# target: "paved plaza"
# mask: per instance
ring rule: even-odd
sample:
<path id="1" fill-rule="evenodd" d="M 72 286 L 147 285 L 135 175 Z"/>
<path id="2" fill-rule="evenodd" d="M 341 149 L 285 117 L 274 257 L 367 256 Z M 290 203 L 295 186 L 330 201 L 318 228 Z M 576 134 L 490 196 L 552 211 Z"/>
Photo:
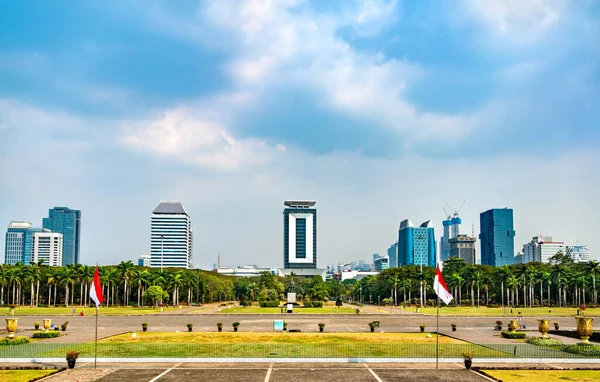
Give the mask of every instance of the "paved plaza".
<path id="1" fill-rule="evenodd" d="M 346 382 L 371 381 L 375 382 L 388 381 L 456 381 L 460 380 L 465 382 L 486 381 L 486 378 L 457 364 L 445 365 L 442 369 L 436 370 L 434 365 L 421 365 L 407 364 L 403 365 L 357 364 L 287 364 L 283 365 L 271 364 L 263 364 L 241 365 L 236 363 L 230 364 L 179 364 L 167 366 L 147 367 L 142 368 L 126 367 L 93 369 L 88 365 L 54 375 L 44 380 L 50 382 L 96 382 L 162 381 L 201 380 L 243 382 L 274 382 L 295 380 L 302 381 L 342 381 Z"/>
<path id="2" fill-rule="evenodd" d="M 240 322 L 239 332 L 268 332 L 273 330 L 273 320 L 285 319 L 288 324 L 288 329 L 298 329 L 305 333 L 318 332 L 318 323 L 326 323 L 325 332 L 370 332 L 368 323 L 372 321 L 380 321 L 380 327 L 376 330 L 384 332 L 418 332 L 420 323 L 427 325 L 426 331 L 436 331 L 436 317 L 419 314 L 406 310 L 394 309 L 392 313 L 381 313 L 382 309 L 375 307 L 365 307 L 367 314 L 353 315 L 319 315 L 285 314 L 266 315 L 260 314 L 253 315 L 241 314 L 217 314 L 216 308 L 204 313 L 189 313 L 185 311 L 172 311 L 168 314 L 160 314 L 137 316 L 100 316 L 98 322 L 98 337 L 103 338 L 127 332 L 141 332 L 141 322 L 148 322 L 148 332 L 164 332 L 187 331 L 187 323 L 193 323 L 193 330 L 197 332 L 217 332 L 216 322 L 223 322 L 223 331 L 232 331 L 232 324 L 236 321 Z M 506 329 L 509 317 L 439 317 L 439 332 L 474 343 L 512 343 L 510 339 L 503 339 L 498 331 L 493 330 L 496 320 L 503 320 Z M 34 322 L 50 317 L 56 325 L 69 321 L 68 329 L 65 336 L 44 341 L 49 342 L 76 343 L 91 341 L 94 339 L 94 331 L 89 329 L 94 327 L 96 317 L 90 316 L 57 316 L 53 317 L 37 316 L 29 316 L 19 317 L 19 331 L 32 331 Z M 537 333 L 537 319 L 533 317 L 524 317 L 522 322 L 526 325 L 528 332 Z M 562 330 L 576 329 L 575 320 L 571 317 L 560 317 Z M 559 337 L 566 344 L 579 342 L 574 338 Z M 451 324 L 458 324 L 457 332 L 451 332 Z"/>

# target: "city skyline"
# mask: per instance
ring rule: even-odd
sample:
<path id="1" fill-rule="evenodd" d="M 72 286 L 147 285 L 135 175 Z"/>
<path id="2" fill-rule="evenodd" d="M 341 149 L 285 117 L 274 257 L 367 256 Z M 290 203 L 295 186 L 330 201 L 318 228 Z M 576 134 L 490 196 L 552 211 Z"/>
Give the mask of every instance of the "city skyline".
<path id="1" fill-rule="evenodd" d="M 396 239 L 399 221 L 409 216 L 414 223 L 432 219 L 438 236 L 442 236 L 442 206 L 468 200 L 461 212 L 463 234 L 480 233 L 479 214 L 488 209 L 508 206 L 515 210 L 515 250 L 542 233 L 569 243 L 587 244 L 595 260 L 600 252 L 595 223 L 600 212 L 596 196 L 600 183 L 600 49 L 597 42 L 600 29 L 600 7 L 594 2 L 569 2 L 553 0 L 494 2 L 493 7 L 479 1 L 330 1 L 240 2 L 230 0 L 187 2 L 66 2 L 59 8 L 49 2 L 37 2 L 33 12 L 27 2 L 0 2 L 0 14 L 12 15 L 3 24 L 5 38 L 0 40 L 0 223 L 6 227 L 12 220 L 38 222 L 49 206 L 74 206 L 84 214 L 79 261 L 86 264 L 113 264 L 148 252 L 148 214 L 159 200 L 180 200 L 194 220 L 194 265 L 209 269 L 219 253 L 230 264 L 282 265 L 281 199 L 306 198 L 319 201 L 319 265 L 369 258 L 372 253 L 383 254 Z"/>

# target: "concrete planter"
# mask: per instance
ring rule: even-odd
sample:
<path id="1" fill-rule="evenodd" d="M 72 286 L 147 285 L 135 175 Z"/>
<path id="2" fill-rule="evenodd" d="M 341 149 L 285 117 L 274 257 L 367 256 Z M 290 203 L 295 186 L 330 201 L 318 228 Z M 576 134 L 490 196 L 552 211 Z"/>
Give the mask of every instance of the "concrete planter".
<path id="1" fill-rule="evenodd" d="M 18 318 L 6 318 L 6 327 L 7 331 L 9 334 L 8 338 L 14 338 L 18 327 Z"/>
<path id="2" fill-rule="evenodd" d="M 594 317 L 575 316 L 577 324 L 577 332 L 581 338 L 583 344 L 590 344 L 589 338 L 593 333 L 593 323 Z"/>
<path id="3" fill-rule="evenodd" d="M 544 319 L 538 319 L 538 331 L 543 335 L 540 337 L 544 338 L 548 338 L 548 335 L 547 335 L 550 329 L 550 323 L 549 325 L 550 320 Z"/>

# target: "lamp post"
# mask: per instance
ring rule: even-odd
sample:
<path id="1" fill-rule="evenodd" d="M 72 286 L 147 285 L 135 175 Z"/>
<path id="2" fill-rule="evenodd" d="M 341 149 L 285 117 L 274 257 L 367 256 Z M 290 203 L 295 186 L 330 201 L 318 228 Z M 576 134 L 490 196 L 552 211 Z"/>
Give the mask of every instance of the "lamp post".
<path id="1" fill-rule="evenodd" d="M 164 248 L 164 236 L 162 235 L 160 235 L 161 241 L 161 274 L 163 271 L 163 266 Z"/>
<path id="2" fill-rule="evenodd" d="M 362 292 L 362 284 L 360 287 L 360 302 L 363 303 Z"/>

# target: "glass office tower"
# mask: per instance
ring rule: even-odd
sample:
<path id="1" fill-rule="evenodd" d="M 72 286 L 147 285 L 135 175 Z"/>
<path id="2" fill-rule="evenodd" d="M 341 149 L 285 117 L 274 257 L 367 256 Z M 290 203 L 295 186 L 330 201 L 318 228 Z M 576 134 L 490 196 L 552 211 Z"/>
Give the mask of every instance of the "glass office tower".
<path id="1" fill-rule="evenodd" d="M 514 259 L 515 255 L 514 248 L 514 239 L 515 233 L 513 225 L 513 210 L 508 208 L 501 209 L 491 209 L 480 214 L 480 233 L 479 237 L 481 244 L 481 265 L 501 266 L 514 264 Z"/>
<path id="2" fill-rule="evenodd" d="M 408 219 L 400 222 L 398 244 L 398 265 L 416 265 L 435 266 L 436 256 L 437 251 L 433 224 L 432 221 L 425 222 L 418 227 L 414 227 L 412 223 Z"/>
<path id="3" fill-rule="evenodd" d="M 62 234 L 62 266 L 80 263 L 80 245 L 81 223 L 81 211 L 72 209 L 65 207 L 55 207 L 49 210 L 49 217 L 43 219 L 43 228 L 48 229 L 53 232 Z"/>

